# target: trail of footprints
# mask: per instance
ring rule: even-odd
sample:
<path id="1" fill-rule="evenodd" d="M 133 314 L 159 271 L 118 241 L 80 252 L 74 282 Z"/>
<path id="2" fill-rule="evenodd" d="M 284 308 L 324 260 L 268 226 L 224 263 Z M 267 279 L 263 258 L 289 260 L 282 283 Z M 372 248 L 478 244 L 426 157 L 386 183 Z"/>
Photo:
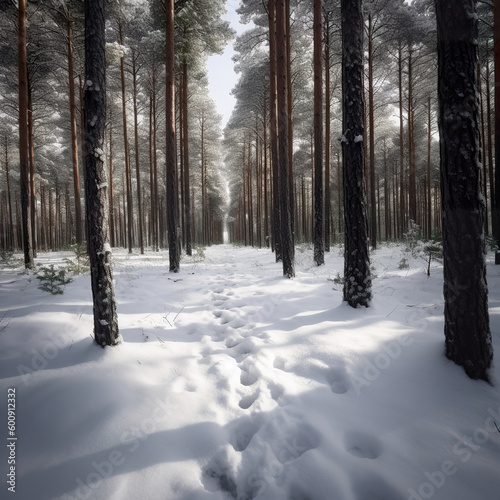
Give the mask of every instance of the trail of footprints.
<path id="1" fill-rule="evenodd" d="M 234 379 L 234 363 L 239 370 L 240 396 L 238 406 L 243 410 L 255 410 L 256 401 L 270 397 L 279 406 L 283 405 L 282 398 L 285 392 L 284 387 L 265 378 L 262 372 L 272 368 L 287 372 L 287 361 L 279 356 L 271 358 L 263 357 L 261 348 L 267 341 L 267 334 L 254 335 L 252 323 L 246 319 L 243 309 L 246 303 L 231 289 L 237 284 L 229 279 L 234 275 L 230 273 L 229 278 L 219 277 L 209 285 L 213 287 L 209 292 L 213 308 L 212 314 L 219 322 L 211 331 L 200 354 L 199 364 L 212 364 L 207 373 L 218 375 L 217 387 L 221 389 L 220 404 L 227 404 L 230 400 L 227 394 L 234 392 L 228 376 L 232 373 Z M 319 433 L 307 423 L 300 419 L 286 418 L 283 413 L 277 413 L 275 418 L 266 420 L 263 413 L 255 411 L 248 414 L 228 424 L 230 446 L 234 453 L 242 453 L 248 448 L 256 435 L 261 431 L 263 440 L 270 445 L 277 460 L 284 465 L 291 463 L 306 452 L 321 445 Z M 251 481 L 242 481 L 244 491 L 238 491 L 230 453 L 223 448 L 203 469 L 203 481 L 208 490 L 221 490 L 236 498 L 254 499 L 259 492 L 249 486 Z M 354 457 L 361 459 L 375 459 L 383 452 L 380 440 L 374 436 L 360 431 L 350 431 L 345 434 L 343 444 L 346 451 Z M 322 378 L 334 394 L 345 394 L 352 386 L 345 367 L 324 369 Z M 230 360 L 226 366 L 220 359 L 213 364 L 216 354 L 226 354 Z"/>
<path id="2" fill-rule="evenodd" d="M 255 336 L 253 330 L 254 326 L 245 311 L 245 301 L 238 297 L 232 289 L 235 285 L 230 274 L 228 279 L 219 277 L 211 284 L 212 288 L 209 292 L 211 301 L 214 308 L 212 312 L 213 316 L 218 319 L 218 324 L 211 333 L 211 341 L 206 342 L 210 344 L 202 350 L 199 362 L 203 364 L 212 362 L 211 355 L 224 354 L 234 359 L 239 370 L 239 381 L 243 394 L 238 403 L 240 408 L 249 410 L 263 392 L 267 383 L 267 391 L 272 399 L 278 403 L 285 390 L 277 384 L 266 382 L 262 379 L 262 372 L 258 365 L 263 361 L 260 352 L 260 347 L 267 342 L 267 335 L 263 334 Z M 220 348 L 213 348 L 213 342 L 224 342 Z"/>

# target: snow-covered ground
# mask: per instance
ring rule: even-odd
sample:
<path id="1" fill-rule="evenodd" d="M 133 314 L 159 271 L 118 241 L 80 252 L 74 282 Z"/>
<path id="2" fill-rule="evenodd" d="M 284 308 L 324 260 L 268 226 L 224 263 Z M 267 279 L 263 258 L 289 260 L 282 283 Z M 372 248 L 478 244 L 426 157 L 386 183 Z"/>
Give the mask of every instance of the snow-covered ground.
<path id="1" fill-rule="evenodd" d="M 468 379 L 463 369 L 444 358 L 442 268 L 434 263 L 430 278 L 425 275 L 426 262 L 404 253 L 402 246 L 385 246 L 373 252 L 374 298 L 372 307 L 355 310 L 344 304 L 337 274 L 343 275 L 342 251 L 336 246 L 326 257 L 326 266 L 314 267 L 311 250 L 296 249 L 296 279 L 285 280 L 270 251 L 219 245 L 205 249 L 205 255 L 183 259 L 180 274 L 168 273 L 168 252 L 129 256 L 122 249 L 114 252 L 119 324 L 123 341 L 120 346 L 102 349 L 93 344 L 91 295 L 88 275 L 78 276 L 59 296 L 40 291 L 35 277 L 7 270 L 0 271 L 0 388 L 3 404 L 0 498 L 8 498 L 8 456 L 16 459 L 16 497 L 23 500 L 76 499 L 129 500 L 261 499 L 278 500 L 498 500 L 500 496 L 500 362 L 492 371 L 496 386 Z M 488 255 L 491 324 L 496 355 L 500 356 L 500 270 Z M 7 441 L 7 389 L 16 388 L 16 441 Z M 71 254 L 41 254 L 38 263 L 58 262 Z M 398 269 L 402 257 L 408 260 L 410 269 Z"/>

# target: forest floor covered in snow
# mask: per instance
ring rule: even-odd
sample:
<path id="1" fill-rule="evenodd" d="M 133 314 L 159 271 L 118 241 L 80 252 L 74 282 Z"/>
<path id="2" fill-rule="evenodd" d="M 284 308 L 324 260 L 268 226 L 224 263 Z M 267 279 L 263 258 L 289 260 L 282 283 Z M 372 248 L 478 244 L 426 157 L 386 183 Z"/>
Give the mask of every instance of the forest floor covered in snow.
<path id="1" fill-rule="evenodd" d="M 500 362 L 491 370 L 496 386 L 468 379 L 463 370 L 444 357 L 442 267 L 434 262 L 428 278 L 425 261 L 406 252 L 401 244 L 384 246 L 371 253 L 374 274 L 372 307 L 353 309 L 342 303 L 343 254 L 338 246 L 326 255 L 326 266 L 314 267 L 311 248 L 296 248 L 296 278 L 286 280 L 271 251 L 222 245 L 211 247 L 190 258 L 184 257 L 179 274 L 168 273 L 168 252 L 129 255 L 123 250 L 114 250 L 116 291 L 122 344 L 102 349 L 92 341 L 93 321 L 89 274 L 77 276 L 59 296 L 40 291 L 36 277 L 6 269 L 0 270 L 0 376 L 2 437 L 0 498 L 8 498 L 8 476 L 7 406 L 8 388 L 16 388 L 15 497 L 25 500 L 74 499 L 127 500 L 405 500 L 499 500 L 500 485 Z M 491 325 L 496 357 L 500 356 L 500 269 L 488 254 L 488 276 Z M 37 264 L 58 264 L 72 253 L 39 254 Z M 410 267 L 399 269 L 403 257 Z"/>

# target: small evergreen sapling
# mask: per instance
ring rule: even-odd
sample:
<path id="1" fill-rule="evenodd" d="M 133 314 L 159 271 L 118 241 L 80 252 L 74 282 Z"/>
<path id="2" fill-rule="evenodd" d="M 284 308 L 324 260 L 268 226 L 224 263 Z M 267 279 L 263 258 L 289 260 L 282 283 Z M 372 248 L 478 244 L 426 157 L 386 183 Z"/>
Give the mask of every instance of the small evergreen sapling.
<path id="1" fill-rule="evenodd" d="M 37 278 L 40 282 L 38 288 L 41 290 L 46 291 L 54 295 L 63 294 L 65 285 L 72 282 L 72 278 L 66 276 L 66 269 L 62 268 L 55 268 L 53 264 L 49 266 L 41 267 L 37 273 Z"/>
<path id="2" fill-rule="evenodd" d="M 77 275 L 89 272 L 90 268 L 89 256 L 88 255 L 87 246 L 84 244 L 77 244 L 79 243 L 70 246 L 75 254 L 76 262 L 68 258 L 64 260 L 67 264 L 67 270 L 73 274 Z"/>

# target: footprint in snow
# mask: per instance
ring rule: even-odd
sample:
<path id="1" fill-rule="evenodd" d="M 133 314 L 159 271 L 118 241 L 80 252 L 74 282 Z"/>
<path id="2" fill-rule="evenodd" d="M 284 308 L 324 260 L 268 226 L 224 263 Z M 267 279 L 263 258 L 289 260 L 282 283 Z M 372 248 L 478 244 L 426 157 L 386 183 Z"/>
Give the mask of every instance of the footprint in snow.
<path id="1" fill-rule="evenodd" d="M 255 434 L 259 431 L 263 423 L 262 417 L 258 414 L 255 414 L 251 416 L 245 416 L 229 424 L 228 429 L 230 434 L 229 441 L 235 451 L 240 452 L 244 451 L 247 448 Z"/>
<path id="2" fill-rule="evenodd" d="M 235 329 L 241 328 L 245 326 L 246 325 L 246 321 L 242 318 L 240 317 L 230 322 L 229 326 L 230 326 Z"/>
<path id="3" fill-rule="evenodd" d="M 247 368 L 241 368 L 240 383 L 245 386 L 250 386 L 257 382 L 261 374 L 252 364 Z"/>
<path id="4" fill-rule="evenodd" d="M 345 449 L 352 455 L 359 458 L 375 459 L 382 453 L 382 446 L 380 440 L 374 436 L 361 431 L 349 431 L 345 434 L 344 439 Z"/>
<path id="5" fill-rule="evenodd" d="M 226 339 L 225 344 L 227 348 L 233 348 L 239 344 L 241 340 L 233 336 L 231 336 Z"/>
<path id="6" fill-rule="evenodd" d="M 271 382 L 268 385 L 268 386 L 272 399 L 277 402 L 284 394 L 284 387 L 280 384 L 278 384 Z"/>
<path id="7" fill-rule="evenodd" d="M 241 399 L 239 403 L 239 407 L 243 409 L 247 409 L 251 407 L 258 398 L 259 394 L 259 390 L 253 394 L 245 396 Z"/>
<path id="8" fill-rule="evenodd" d="M 330 386 L 333 393 L 340 394 L 344 394 L 349 390 L 350 386 L 349 380 L 347 375 L 344 369 L 340 368 L 331 368 L 326 373 L 326 380 Z"/>
<path id="9" fill-rule="evenodd" d="M 288 427 L 285 423 L 279 430 L 283 432 L 281 438 L 271 444 L 276 457 L 282 464 L 286 464 L 295 460 L 309 450 L 316 448 L 320 445 L 320 437 L 318 433 L 313 427 L 306 423 L 302 422 L 297 423 Z"/>
<path id="10" fill-rule="evenodd" d="M 225 450 L 223 450 L 215 455 L 203 470 L 201 479 L 204 486 L 207 491 L 214 492 L 221 490 L 229 494 L 232 498 L 237 498 L 238 494 L 236 484 L 233 478 L 234 473 L 230 458 Z"/>
<path id="11" fill-rule="evenodd" d="M 220 293 L 212 293 L 212 297 L 210 298 L 214 301 L 223 302 L 228 301 L 229 297 Z"/>
<path id="12" fill-rule="evenodd" d="M 286 371 L 285 368 L 286 360 L 283 358 L 279 356 L 278 356 L 274 359 L 273 363 L 273 367 L 282 371 Z"/>
<path id="13" fill-rule="evenodd" d="M 221 315 L 220 316 L 221 324 L 227 324 L 237 319 L 238 318 L 236 314 L 230 311 L 223 311 Z"/>

